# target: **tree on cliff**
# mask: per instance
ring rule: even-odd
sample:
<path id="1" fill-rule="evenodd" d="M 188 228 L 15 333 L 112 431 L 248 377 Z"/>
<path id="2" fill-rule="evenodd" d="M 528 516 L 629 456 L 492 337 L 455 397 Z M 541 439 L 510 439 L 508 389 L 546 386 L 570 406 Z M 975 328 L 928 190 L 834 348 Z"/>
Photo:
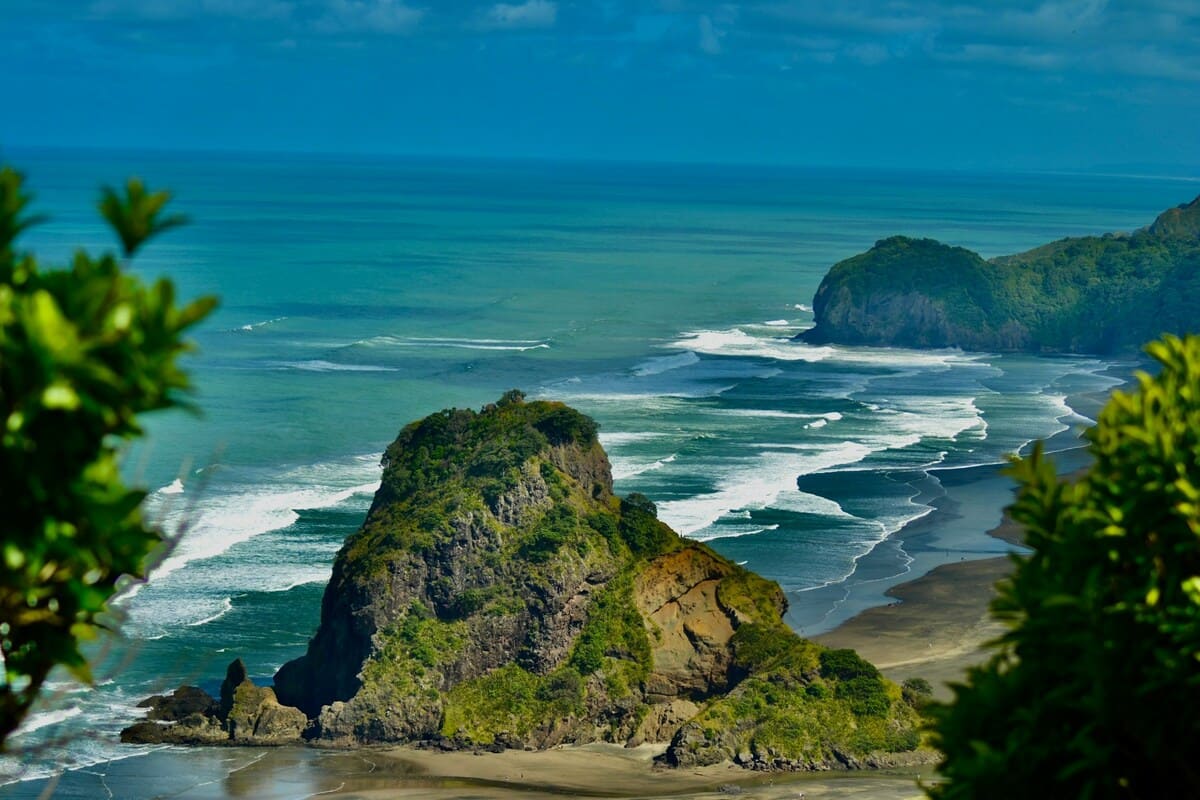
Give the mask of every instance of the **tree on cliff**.
<path id="1" fill-rule="evenodd" d="M 50 670 L 61 663 L 83 681 L 91 677 L 79 644 L 110 624 L 106 607 L 122 575 L 143 576 L 147 556 L 162 541 L 159 533 L 146 525 L 138 510 L 146 492 L 125 486 L 118 469 L 118 446 L 142 434 L 137 417 L 144 412 L 180 406 L 189 381 L 176 360 L 188 347 L 181 334 L 208 314 L 216 302 L 209 297 L 181 306 L 176 303 L 172 283 L 162 279 L 149 287 L 124 270 L 115 255 L 76 253 L 67 269 L 41 270 L 33 254 L 16 249 L 16 238 L 38 220 L 25 213 L 30 199 L 19 173 L 7 167 L 0 168 L 0 494 L 3 498 L 0 551 L 0 747 L 27 714 Z M 122 193 L 105 189 L 99 206 L 130 257 L 152 236 L 183 221 L 181 217 L 162 214 L 169 194 L 148 192 L 139 180 L 131 179 Z"/>
<path id="2" fill-rule="evenodd" d="M 937 710 L 936 735 L 945 757 L 941 770 L 947 781 L 930 790 L 938 800 L 1026 797 L 1112 798 L 1200 797 L 1200 765 L 1196 758 L 1200 732 L 1200 337 L 1167 337 L 1146 349 L 1162 366 L 1157 376 L 1139 375 L 1137 392 L 1115 392 L 1088 436 L 1095 462 L 1084 478 L 1074 483 L 1060 479 L 1039 449 L 1011 469 L 1021 487 L 1011 515 L 1025 526 L 1032 555 L 1019 560 L 1014 576 L 1001 585 L 992 613 L 1010 626 L 987 664 L 970 671 L 966 685 L 956 686 L 954 702 Z"/>

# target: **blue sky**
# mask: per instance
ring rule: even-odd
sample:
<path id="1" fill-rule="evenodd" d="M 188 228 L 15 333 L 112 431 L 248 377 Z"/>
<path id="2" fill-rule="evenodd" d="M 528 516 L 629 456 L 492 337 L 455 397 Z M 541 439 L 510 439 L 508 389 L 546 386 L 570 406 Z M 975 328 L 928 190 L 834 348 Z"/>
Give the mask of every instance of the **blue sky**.
<path id="1" fill-rule="evenodd" d="M 1200 166 L 1200 0 L 749 0 L 742 2 L 539 0 L 496 2 L 416 0 L 0 0 L 0 145 L 295 151 L 1010 169 L 1175 168 Z"/>

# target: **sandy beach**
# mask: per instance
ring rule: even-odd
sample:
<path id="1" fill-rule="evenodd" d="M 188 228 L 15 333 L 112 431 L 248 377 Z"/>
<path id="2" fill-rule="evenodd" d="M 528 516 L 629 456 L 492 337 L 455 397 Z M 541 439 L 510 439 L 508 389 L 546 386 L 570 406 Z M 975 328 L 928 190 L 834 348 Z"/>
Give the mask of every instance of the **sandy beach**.
<path id="1" fill-rule="evenodd" d="M 988 606 L 995 593 L 995 584 L 1010 573 L 1013 565 L 1009 556 L 941 565 L 922 577 L 889 589 L 885 594 L 897 600 L 892 604 L 866 610 L 837 628 L 813 639 L 829 647 L 855 649 L 893 681 L 900 682 L 909 677 L 923 677 L 933 685 L 935 698 L 946 700 L 952 696 L 947 683 L 961 680 L 967 668 L 986 659 L 983 644 L 1003 633 L 1003 626 L 989 617 Z M 1001 525 L 988 533 L 992 536 L 1017 545 L 1021 539 L 1021 530 L 1006 516 Z"/>

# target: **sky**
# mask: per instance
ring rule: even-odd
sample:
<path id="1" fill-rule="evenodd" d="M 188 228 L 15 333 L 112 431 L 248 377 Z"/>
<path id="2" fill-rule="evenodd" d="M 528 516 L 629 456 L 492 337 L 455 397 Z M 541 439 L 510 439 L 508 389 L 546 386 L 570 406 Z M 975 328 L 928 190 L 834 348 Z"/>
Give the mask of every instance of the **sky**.
<path id="1" fill-rule="evenodd" d="M 1011 170 L 1154 170 L 1200 174 L 1200 0 L 751 0 L 723 3 L 682 0 L 510 0 L 0 0 L 0 148 L 37 146 L 549 158 Z"/>

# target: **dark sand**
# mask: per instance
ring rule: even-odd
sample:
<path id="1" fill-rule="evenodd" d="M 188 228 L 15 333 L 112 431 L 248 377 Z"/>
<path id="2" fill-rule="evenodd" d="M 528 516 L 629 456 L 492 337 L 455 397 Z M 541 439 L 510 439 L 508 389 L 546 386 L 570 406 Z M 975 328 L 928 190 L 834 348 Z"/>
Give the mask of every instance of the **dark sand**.
<path id="1" fill-rule="evenodd" d="M 1005 628 L 988 617 L 988 605 L 995 592 L 995 583 L 1011 573 L 1012 563 L 1009 558 L 994 558 L 944 565 L 913 581 L 893 588 L 887 594 L 898 599 L 895 604 L 867 610 L 833 631 L 814 638 L 820 643 L 833 648 L 853 648 L 896 683 L 910 677 L 922 677 L 933 683 L 935 697 L 946 699 L 952 695 L 946 683 L 961 680 L 967 668 L 987 659 L 982 644 L 999 636 Z"/>

